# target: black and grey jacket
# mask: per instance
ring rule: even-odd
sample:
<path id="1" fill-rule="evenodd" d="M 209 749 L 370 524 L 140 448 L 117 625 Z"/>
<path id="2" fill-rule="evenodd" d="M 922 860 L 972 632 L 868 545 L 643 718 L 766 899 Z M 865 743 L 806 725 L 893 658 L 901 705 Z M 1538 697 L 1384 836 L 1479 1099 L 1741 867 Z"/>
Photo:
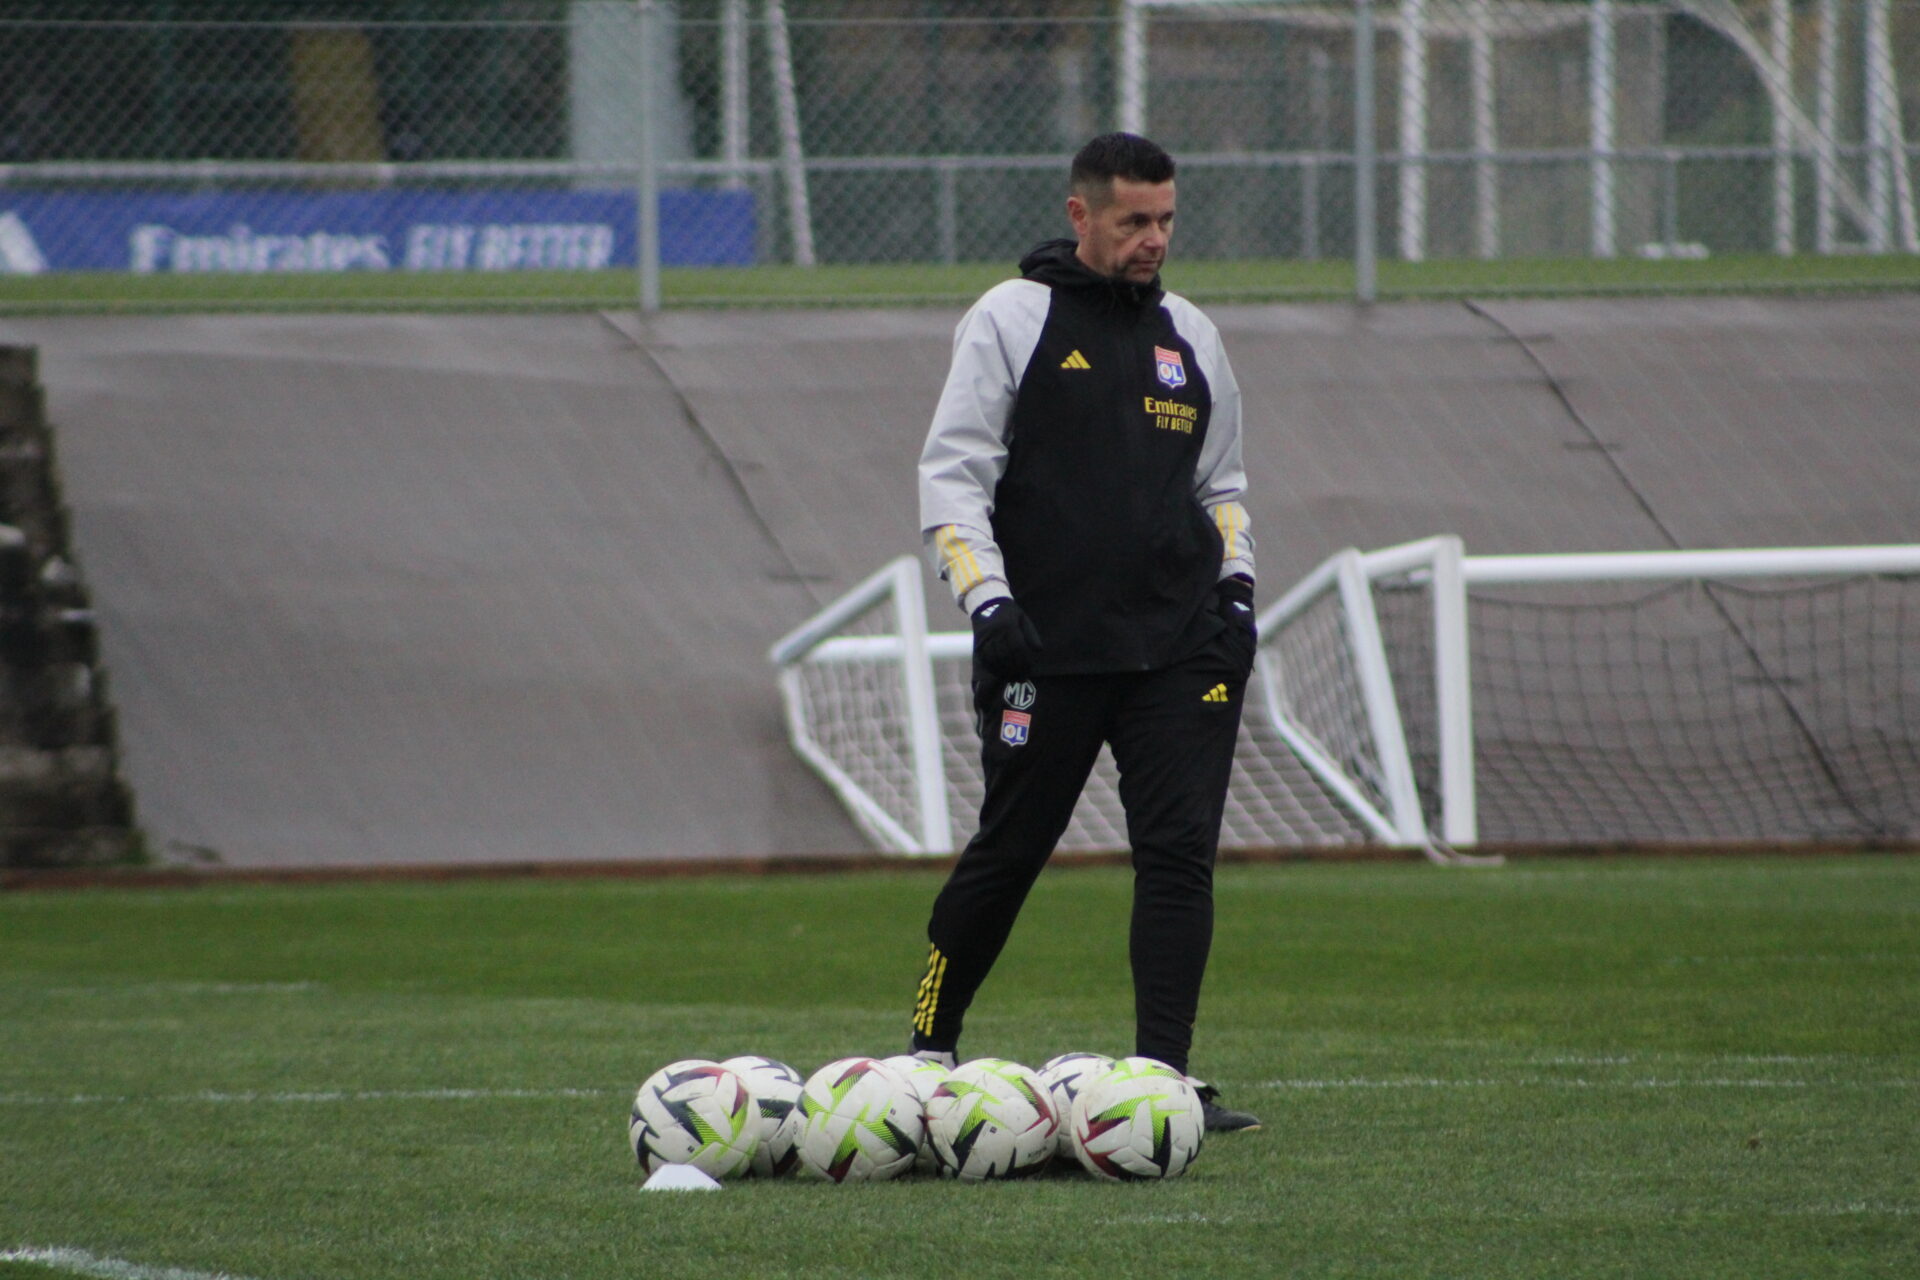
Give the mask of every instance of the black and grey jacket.
<path id="1" fill-rule="evenodd" d="M 1020 263 L 1023 277 L 989 289 L 958 324 L 952 363 L 919 465 L 921 525 L 941 573 L 966 611 L 1010 594 L 1032 618 L 1044 642 L 1041 675 L 1146 670 L 1169 664 L 1219 628 L 1205 609 L 1216 581 L 1233 573 L 1254 577 L 1254 544 L 1244 509 L 1240 395 L 1214 324 L 1180 296 L 1099 276 L 1078 261 L 1074 241 L 1056 240 L 1038 247 Z"/>

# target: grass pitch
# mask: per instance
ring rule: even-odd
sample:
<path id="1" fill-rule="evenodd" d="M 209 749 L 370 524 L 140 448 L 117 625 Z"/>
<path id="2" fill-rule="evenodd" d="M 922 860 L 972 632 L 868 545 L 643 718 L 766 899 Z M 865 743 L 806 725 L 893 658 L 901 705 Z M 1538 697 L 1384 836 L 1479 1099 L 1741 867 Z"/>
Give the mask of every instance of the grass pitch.
<path id="1" fill-rule="evenodd" d="M 626 270 L 590 272 L 529 271 L 135 275 L 104 272 L 0 277 L 0 314 L 131 314 L 180 311 L 529 310 L 633 309 L 637 304 L 637 276 Z M 1702 260 L 1542 259 L 1382 261 L 1376 289 L 1381 300 L 1463 297 L 1845 292 L 1920 289 L 1920 258 L 1912 255 L 1779 256 L 1730 254 Z M 994 284 L 1015 274 L 1011 260 L 987 263 L 825 264 L 808 269 L 776 264 L 744 268 L 668 269 L 661 274 L 665 306 L 816 306 L 967 305 Z M 1192 260 L 1176 257 L 1166 274 L 1169 287 L 1205 304 L 1352 299 L 1355 287 L 1354 267 L 1344 260 Z"/>
<path id="2" fill-rule="evenodd" d="M 834 1056 L 899 1050 L 937 877 L 920 870 L 837 876 L 290 886 L 0 895 L 0 1257 L 0 1276 L 335 1278 L 875 1276 L 1912 1276 L 1920 1251 L 1920 858 L 1556 861 L 1467 873 L 1410 864 L 1223 867 L 1218 932 L 1194 1066 L 1268 1121 L 1264 1132 L 1213 1138 L 1188 1177 L 1162 1186 L 1111 1186 L 1073 1172 L 1013 1185 L 740 1183 L 712 1195 L 642 1194 L 623 1131 L 631 1089 L 673 1058 L 763 1052 L 809 1070 Z M 972 1018 L 963 1051 L 1037 1062 L 1067 1048 L 1130 1049 L 1124 871 L 1089 867 L 1044 876 Z"/>

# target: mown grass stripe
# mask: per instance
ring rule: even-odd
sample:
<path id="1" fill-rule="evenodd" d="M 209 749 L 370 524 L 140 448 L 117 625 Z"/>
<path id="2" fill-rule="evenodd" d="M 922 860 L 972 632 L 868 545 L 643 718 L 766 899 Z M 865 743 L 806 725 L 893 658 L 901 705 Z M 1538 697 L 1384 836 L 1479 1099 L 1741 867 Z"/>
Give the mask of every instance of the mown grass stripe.
<path id="1" fill-rule="evenodd" d="M 66 1247 L 37 1248 L 20 1247 L 0 1252 L 0 1263 L 15 1262 L 36 1264 L 82 1276 L 97 1277 L 101 1280 L 245 1280 L 229 1272 L 204 1272 L 178 1268 L 149 1266 L 120 1259 L 100 1257 L 84 1250 Z"/>
<path id="2" fill-rule="evenodd" d="M 255 1092 L 202 1091 L 180 1094 L 146 1096 L 95 1094 L 58 1095 L 0 1094 L 0 1105 L 25 1106 L 216 1103 L 320 1103 L 382 1101 L 468 1101 L 585 1098 L 595 1098 L 624 1095 L 624 1090 L 611 1088 L 507 1089 L 448 1088 L 420 1090 L 336 1090 Z"/>

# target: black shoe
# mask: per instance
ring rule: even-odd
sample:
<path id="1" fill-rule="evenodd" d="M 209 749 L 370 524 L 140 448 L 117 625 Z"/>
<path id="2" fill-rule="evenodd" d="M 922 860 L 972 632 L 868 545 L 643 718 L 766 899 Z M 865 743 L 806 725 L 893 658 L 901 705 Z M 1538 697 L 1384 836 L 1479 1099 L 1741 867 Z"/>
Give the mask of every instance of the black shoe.
<path id="1" fill-rule="evenodd" d="M 1205 1131 L 1214 1132 L 1254 1131 L 1262 1128 L 1262 1122 L 1251 1113 L 1230 1109 L 1219 1104 L 1219 1091 L 1216 1086 L 1195 1080 L 1195 1088 L 1201 1100 Z"/>

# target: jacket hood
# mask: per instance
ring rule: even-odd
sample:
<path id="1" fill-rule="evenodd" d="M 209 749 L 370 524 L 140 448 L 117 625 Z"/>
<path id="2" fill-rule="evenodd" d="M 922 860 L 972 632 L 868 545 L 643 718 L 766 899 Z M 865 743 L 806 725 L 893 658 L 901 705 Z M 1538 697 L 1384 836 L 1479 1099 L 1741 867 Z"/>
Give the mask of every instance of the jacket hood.
<path id="1" fill-rule="evenodd" d="M 1150 282 L 1141 284 L 1095 272 L 1077 257 L 1077 241 L 1063 238 L 1043 241 L 1020 260 L 1019 269 L 1023 277 L 1056 288 L 1104 292 L 1117 305 L 1141 308 L 1157 306 L 1164 294 L 1158 273 Z"/>

